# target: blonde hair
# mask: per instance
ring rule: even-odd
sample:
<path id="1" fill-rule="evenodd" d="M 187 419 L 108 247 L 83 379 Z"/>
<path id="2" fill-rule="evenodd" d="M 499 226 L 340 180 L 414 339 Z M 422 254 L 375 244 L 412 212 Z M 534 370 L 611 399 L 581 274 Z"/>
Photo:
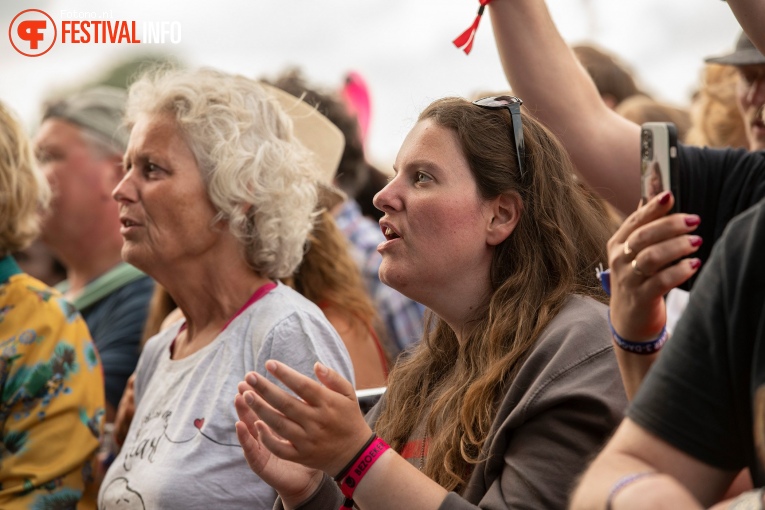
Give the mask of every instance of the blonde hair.
<path id="1" fill-rule="evenodd" d="M 745 125 L 737 106 L 736 91 L 739 78 L 737 69 L 733 66 L 716 64 L 707 64 L 703 72 L 702 85 L 697 95 L 691 111 L 692 124 L 685 141 L 689 144 L 699 146 L 706 146 L 719 148 L 730 147 L 737 148 L 741 147 L 748 148 L 749 144 L 746 135 Z"/>
<path id="2" fill-rule="evenodd" d="M 255 80 L 210 69 L 192 71 L 157 69 L 145 74 L 130 87 L 126 113 L 127 125 L 133 125 L 140 114 L 171 114 L 195 157 L 210 199 L 218 211 L 214 221 L 228 221 L 231 231 L 242 244 L 245 258 L 252 269 L 265 277 L 276 278 L 291 276 L 303 257 L 305 241 L 312 227 L 317 197 L 315 178 L 317 171 L 311 154 L 294 135 L 291 119 Z"/>
<path id="3" fill-rule="evenodd" d="M 519 177 L 510 114 L 504 110 L 484 110 L 462 99 L 448 98 L 434 102 L 419 116 L 455 132 L 482 197 L 489 199 L 505 193 L 517 193 L 523 202 L 521 218 L 513 233 L 496 248 L 490 269 L 491 295 L 470 321 L 471 329 L 461 343 L 445 322 L 431 313 L 427 316 L 423 339 L 409 357 L 400 360 L 390 375 L 385 406 L 376 425 L 376 432 L 400 452 L 419 423 L 425 423 L 429 449 L 423 472 L 446 489 L 459 491 L 464 488 L 473 465 L 481 460 L 481 451 L 495 417 L 498 404 L 540 335 L 573 293 L 607 301 L 595 276 L 595 265 L 606 258 L 605 247 L 609 237 L 608 222 L 594 202 L 573 180 L 574 169 L 563 147 L 546 128 L 529 116 L 522 114 L 525 154 L 523 161 L 527 176 Z"/>
<path id="4" fill-rule="evenodd" d="M 0 258 L 13 252 L 26 248 L 39 233 L 40 211 L 48 205 L 51 193 L 47 181 L 36 166 L 30 141 L 17 117 L 0 101 Z"/>

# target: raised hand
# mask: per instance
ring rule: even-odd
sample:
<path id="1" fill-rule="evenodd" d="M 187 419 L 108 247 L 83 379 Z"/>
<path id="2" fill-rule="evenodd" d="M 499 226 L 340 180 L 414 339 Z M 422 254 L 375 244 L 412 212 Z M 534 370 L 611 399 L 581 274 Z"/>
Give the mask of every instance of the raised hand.
<path id="1" fill-rule="evenodd" d="M 663 296 L 673 288 L 688 280 L 698 269 L 701 261 L 697 258 L 684 258 L 698 250 L 702 238 L 690 234 L 698 225 L 701 220 L 698 216 L 680 213 L 666 216 L 674 201 L 670 192 L 664 192 L 651 200 L 628 217 L 608 242 L 611 293 L 610 312 L 612 326 L 618 335 L 632 342 L 648 342 L 657 338 L 666 323 L 666 308 Z M 617 347 L 615 351 L 628 399 L 632 399 L 656 356 L 631 354 Z"/>
<path id="2" fill-rule="evenodd" d="M 249 466 L 260 478 L 274 488 L 279 494 L 286 506 L 296 506 L 307 499 L 318 486 L 322 478 L 321 471 L 281 459 L 273 454 L 260 443 L 258 432 L 255 426 L 258 416 L 246 403 L 242 394 L 254 389 L 245 382 L 240 382 L 238 386 L 239 393 L 235 398 L 235 407 L 240 421 L 235 424 L 238 439 L 242 447 Z"/>
<path id="3" fill-rule="evenodd" d="M 611 273 L 611 320 L 615 330 L 623 337 L 636 342 L 655 338 L 666 323 L 666 312 L 663 296 L 695 274 L 701 264 L 698 258 L 683 258 L 697 251 L 701 244 L 701 238 L 690 234 L 701 223 L 698 216 L 686 214 L 676 214 L 665 216 L 672 206 L 674 199 L 670 191 L 659 195 L 630 215 L 608 242 L 609 265 Z"/>
<path id="4" fill-rule="evenodd" d="M 267 370 L 298 396 L 291 395 L 255 372 L 248 373 L 245 379 L 254 391 L 244 391 L 243 398 L 260 419 L 253 424 L 260 442 L 273 454 L 282 459 L 300 463 L 335 476 L 350 461 L 371 435 L 371 430 L 364 420 L 359 409 L 352 384 L 330 369 L 319 363 L 314 367 L 319 383 L 281 363 L 271 360 L 266 363 Z"/>

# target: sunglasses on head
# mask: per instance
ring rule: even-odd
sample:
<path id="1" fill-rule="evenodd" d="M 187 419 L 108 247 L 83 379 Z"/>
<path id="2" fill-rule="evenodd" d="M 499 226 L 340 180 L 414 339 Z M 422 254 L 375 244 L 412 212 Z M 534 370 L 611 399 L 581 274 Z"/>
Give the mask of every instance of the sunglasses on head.
<path id="1" fill-rule="evenodd" d="M 525 170 L 522 163 L 524 158 L 524 146 L 523 131 L 520 108 L 522 104 L 522 100 L 513 96 L 497 96 L 493 97 L 487 97 L 474 101 L 473 104 L 482 108 L 494 110 L 501 109 L 508 109 L 511 115 L 511 119 L 514 135 L 516 154 L 518 167 L 521 180 L 525 180 Z"/>

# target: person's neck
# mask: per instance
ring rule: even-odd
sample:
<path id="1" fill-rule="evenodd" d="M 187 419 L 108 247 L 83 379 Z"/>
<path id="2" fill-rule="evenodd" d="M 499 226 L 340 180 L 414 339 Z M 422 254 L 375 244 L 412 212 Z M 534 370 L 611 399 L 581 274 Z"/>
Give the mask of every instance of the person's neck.
<path id="1" fill-rule="evenodd" d="M 244 306 L 257 289 L 272 281 L 251 270 L 239 255 L 231 263 L 232 258 L 220 257 L 214 254 L 212 259 L 197 259 L 185 263 L 181 262 L 173 264 L 171 269 L 156 275 L 156 280 L 165 287 L 182 311 L 187 320 L 187 326 L 193 339 L 195 331 L 200 331 L 211 327 L 218 331 Z"/>
<path id="2" fill-rule="evenodd" d="M 208 266 L 195 263 L 192 267 L 174 266 L 172 274 L 163 274 L 161 283 L 174 299 L 186 318 L 186 327 L 177 337 L 172 349 L 172 358 L 177 360 L 191 355 L 213 342 L 227 325 L 260 287 L 272 282 L 252 271 L 243 262 L 234 266 L 216 265 Z"/>
<path id="3" fill-rule="evenodd" d="M 422 302 L 450 326 L 454 332 L 460 344 L 466 339 L 472 324 L 477 318 L 476 313 L 487 303 L 491 289 L 487 276 L 486 281 L 482 282 L 477 278 L 467 283 L 463 282 L 451 291 L 445 291 L 429 304 Z"/>

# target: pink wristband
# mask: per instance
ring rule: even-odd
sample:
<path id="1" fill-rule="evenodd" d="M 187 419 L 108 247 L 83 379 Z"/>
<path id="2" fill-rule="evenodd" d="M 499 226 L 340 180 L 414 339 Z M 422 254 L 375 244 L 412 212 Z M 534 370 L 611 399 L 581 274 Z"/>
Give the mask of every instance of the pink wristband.
<path id="1" fill-rule="evenodd" d="M 349 469 L 340 483 L 340 487 L 341 491 L 346 498 L 351 499 L 356 488 L 371 467 L 390 446 L 385 441 L 377 436 L 361 454 Z"/>

